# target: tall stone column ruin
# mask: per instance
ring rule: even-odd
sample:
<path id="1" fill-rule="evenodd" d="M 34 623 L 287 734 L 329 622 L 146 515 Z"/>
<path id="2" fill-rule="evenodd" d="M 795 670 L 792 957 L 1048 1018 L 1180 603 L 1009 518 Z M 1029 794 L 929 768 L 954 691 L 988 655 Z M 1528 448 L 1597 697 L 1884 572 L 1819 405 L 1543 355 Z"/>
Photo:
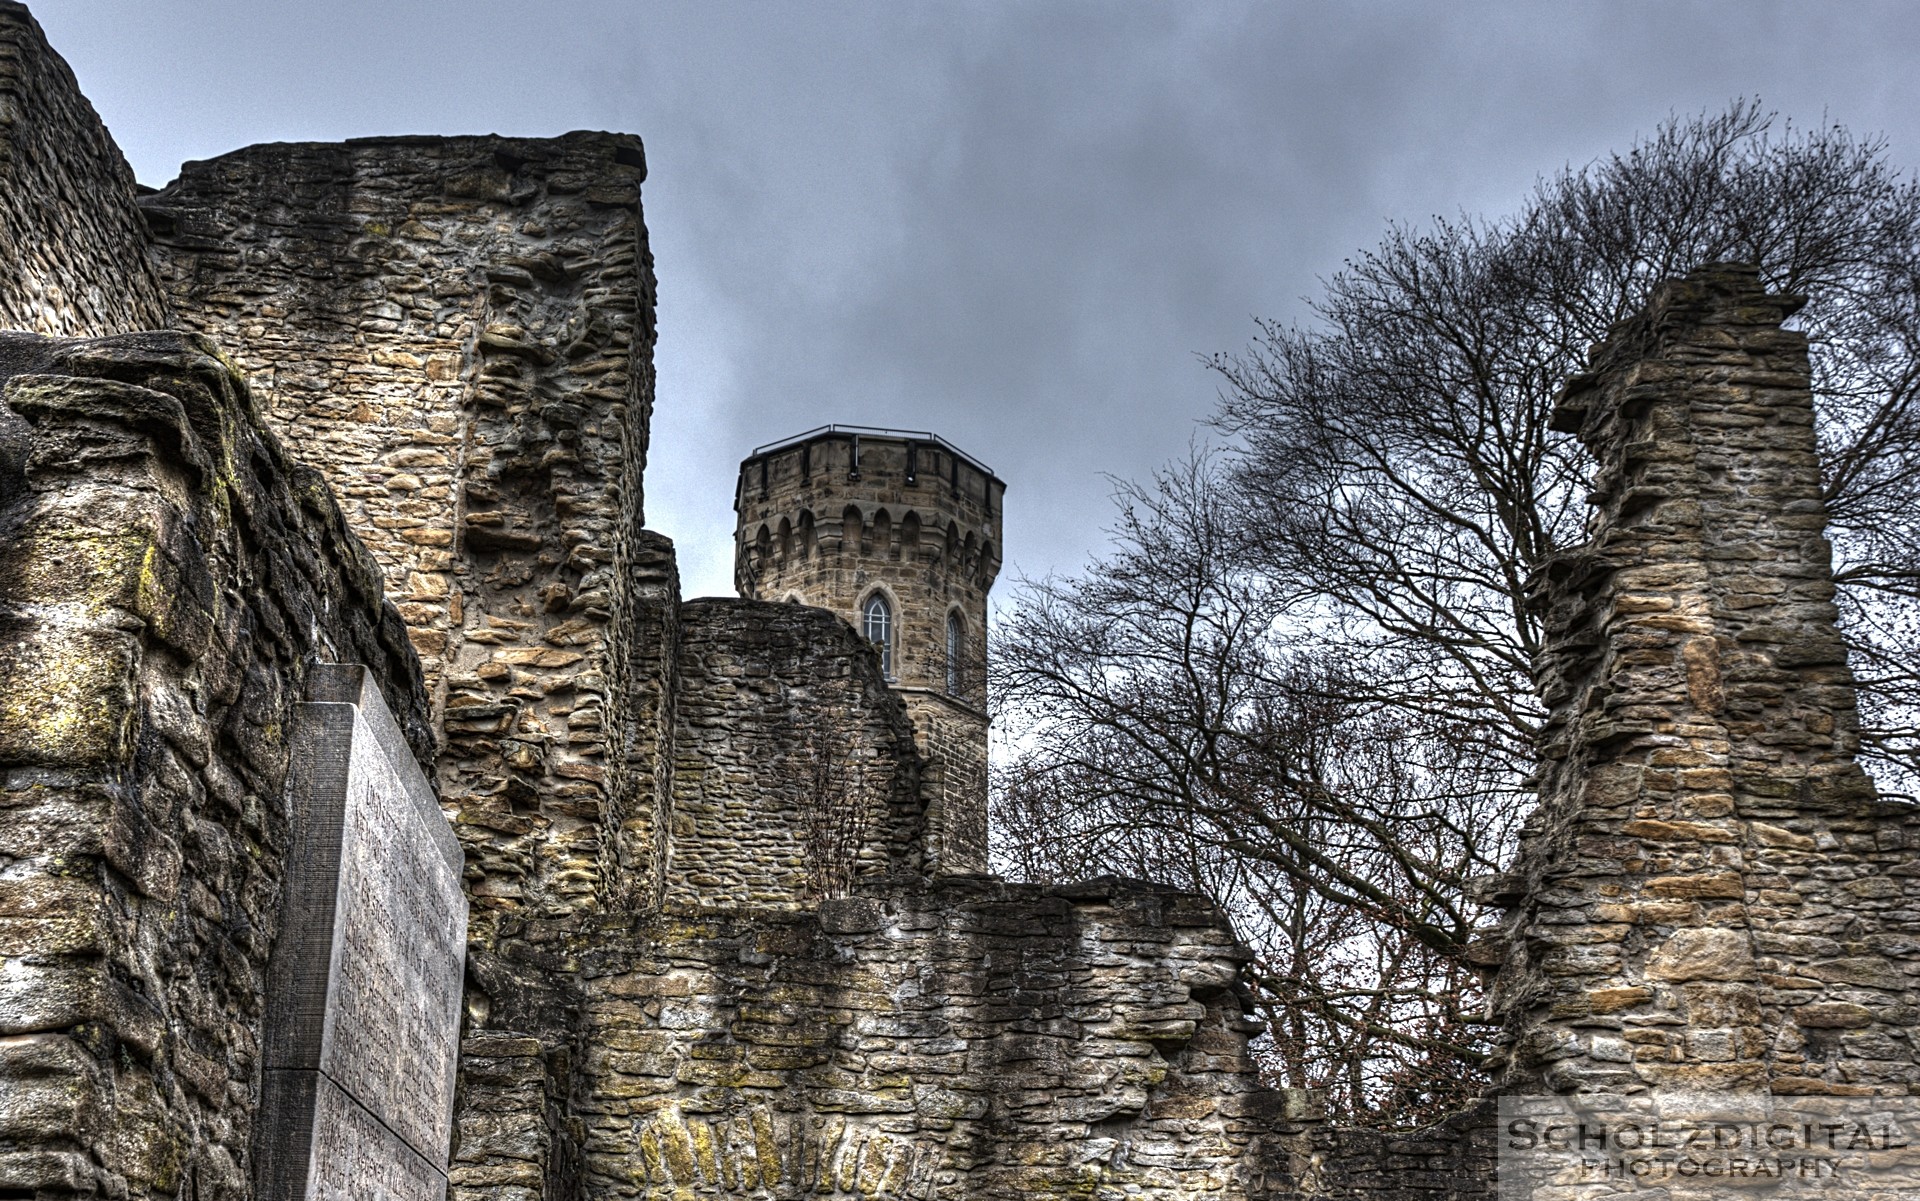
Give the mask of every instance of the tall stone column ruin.
<path id="1" fill-rule="evenodd" d="M 1715 265 L 1659 287 L 1644 312 L 1618 329 L 1563 394 L 1555 427 L 1577 434 L 1598 460 L 1590 541 L 1553 559 L 1539 585 L 1550 631 L 1541 674 L 1552 713 L 1543 740 L 1542 805 L 1527 827 L 1514 872 L 1498 889 L 1509 909 L 1496 994 L 1509 1046 L 1509 1081 L 1565 1093 L 1691 1089 L 1837 1095 L 1901 1094 L 1920 1083 L 1920 1057 L 1908 1041 L 1919 969 L 1915 875 L 1920 819 L 1913 806 L 1880 801 L 1859 764 L 1855 687 L 1837 624 L 1805 335 L 1782 326 L 1801 301 L 1767 293 L 1751 267 Z"/>
<path id="2" fill-rule="evenodd" d="M 1285 1195 L 1343 1201 L 1559 1199 L 1602 1195 L 1619 1183 L 1541 1190 L 1496 1175 L 1511 1134 L 1500 1122 L 1538 1097 L 1560 1098 L 1537 1112 L 1566 1115 L 1576 1100 L 1626 1097 L 1698 1117 L 1703 1096 L 1763 1111 L 1771 1098 L 1805 1102 L 1920 1096 L 1920 1057 L 1910 1037 L 1920 1013 L 1920 807 L 1879 798 L 1859 764 L 1855 687 L 1838 629 L 1805 335 L 1783 326 L 1801 300 L 1767 293 L 1753 267 L 1717 263 L 1657 287 L 1643 311 L 1618 326 L 1560 397 L 1555 428 L 1580 436 L 1595 460 L 1588 538 L 1554 557 L 1535 578 L 1532 600 L 1548 620 L 1540 673 L 1551 712 L 1541 739 L 1540 801 L 1508 873 L 1481 882 L 1505 918 L 1473 954 L 1493 975 L 1497 1090 L 1473 1109 L 1426 1129 L 1398 1134 L 1312 1125 L 1293 1137 Z M 1709 1179 L 1672 1196 L 1719 1196 Z"/>

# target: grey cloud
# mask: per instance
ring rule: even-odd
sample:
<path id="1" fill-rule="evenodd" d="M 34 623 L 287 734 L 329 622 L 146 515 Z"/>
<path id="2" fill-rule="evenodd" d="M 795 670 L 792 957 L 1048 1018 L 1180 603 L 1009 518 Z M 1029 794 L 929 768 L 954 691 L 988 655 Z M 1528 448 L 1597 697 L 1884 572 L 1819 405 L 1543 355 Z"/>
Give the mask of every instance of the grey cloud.
<path id="1" fill-rule="evenodd" d="M 831 419 L 936 429 L 993 464 L 1009 482 L 1008 556 L 1026 572 L 1073 568 L 1101 543 L 1109 473 L 1138 477 L 1185 445 L 1213 403 L 1213 385 L 1194 355 L 1243 345 L 1255 314 L 1299 319 L 1318 279 L 1377 238 L 1384 221 L 1510 207 L 1539 175 L 1625 145 L 1665 117 L 1755 94 L 1801 123 L 1830 118 L 1888 134 L 1899 160 L 1920 163 L 1911 57 L 1920 11 L 1904 4 L 1674 3 L 1565 4 L 733 3 L 348 3 L 292 5 L 43 0 L 36 11 L 149 183 L 164 181 L 178 162 L 258 140 L 493 129 L 535 135 L 593 126 L 638 131 L 649 144 L 648 216 L 661 278 L 660 404 L 648 487 L 650 518 L 680 541 L 690 593 L 728 588 L 733 464 L 752 445 Z"/>

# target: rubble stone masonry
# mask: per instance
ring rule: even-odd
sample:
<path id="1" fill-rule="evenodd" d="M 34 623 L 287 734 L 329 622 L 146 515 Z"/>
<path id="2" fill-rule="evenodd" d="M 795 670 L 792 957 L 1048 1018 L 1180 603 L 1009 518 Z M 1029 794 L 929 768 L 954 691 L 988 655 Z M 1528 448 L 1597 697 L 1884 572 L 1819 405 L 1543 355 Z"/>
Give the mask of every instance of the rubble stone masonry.
<path id="1" fill-rule="evenodd" d="M 461 836 L 474 906 L 452 1176 L 461 1201 L 700 1195 L 751 1198 L 843 1193 L 946 1198 L 1074 1196 L 1107 1179 L 1165 1198 L 1255 1196 L 1259 1097 L 1234 981 L 1242 952 L 1211 905 L 1156 886 L 1101 884 L 1084 893 L 1009 888 L 982 876 L 929 884 L 929 819 L 958 772 L 931 772 L 915 746 L 910 711 L 852 627 L 820 608 L 748 601 L 680 602 L 670 542 L 641 527 L 641 479 L 651 398 L 652 278 L 639 211 L 640 145 L 626 136 L 575 133 L 558 139 L 426 138 L 253 148 L 195 165 L 140 205 L 177 318 L 228 346 L 286 440 L 320 465 L 381 567 L 424 663 L 439 740 L 438 787 Z M 759 1121 L 787 1142 L 772 1158 L 678 1161 L 679 1138 L 736 1137 Z M 998 552 L 957 529 L 951 556 L 983 597 Z M 900 917 L 857 929 L 834 926 L 845 906 Z"/>
<path id="2" fill-rule="evenodd" d="M 911 726 L 891 696 L 872 649 L 840 618 L 814 607 L 709 598 L 682 606 L 675 701 L 672 862 L 666 899 L 681 907 L 728 905 L 795 907 L 849 892 L 855 884 L 916 877 L 922 866 L 922 779 Z"/>
<path id="3" fill-rule="evenodd" d="M 1506 959 L 1496 980 L 1515 1086 L 1591 1092 L 1699 1089 L 1830 1095 L 1906 1094 L 1920 1085 L 1920 1058 L 1909 1036 L 1920 1009 L 1920 809 L 1879 799 L 1854 757 L 1858 744 L 1854 685 L 1838 630 L 1804 335 L 1781 326 L 1800 300 L 1766 293 L 1752 268 L 1720 265 L 1660 286 L 1644 313 L 1619 328 L 1564 394 L 1555 425 L 1578 434 L 1598 459 L 1591 540 L 1554 559 L 1540 581 L 1550 635 L 1540 674 L 1553 712 L 1543 742 L 1542 807 L 1528 825 L 1514 874 L 1501 882 Z"/>
<path id="4" fill-rule="evenodd" d="M 1619 326 L 1562 394 L 1555 427 L 1580 436 L 1596 460 L 1588 540 L 1552 558 L 1534 584 L 1550 637 L 1538 670 L 1551 711 L 1542 739 L 1541 801 L 1510 872 L 1483 882 L 1506 918 L 1475 959 L 1491 964 L 1502 1048 L 1494 1065 L 1506 1094 L 1772 1094 L 1776 1096 L 1910 1096 L 1920 1089 L 1920 1056 L 1911 1040 L 1920 1006 L 1920 807 L 1880 799 L 1858 765 L 1854 685 L 1836 624 L 1805 336 L 1782 326 L 1800 301 L 1765 292 L 1753 267 L 1717 264 L 1659 286 L 1643 312 Z M 1308 1126 L 1290 1138 L 1289 1195 L 1336 1201 L 1485 1201 L 1495 1196 L 1497 1134 L 1493 1099 L 1428 1129 L 1397 1134 Z"/>
<path id="5" fill-rule="evenodd" d="M 650 922 L 608 917 L 578 928 L 536 923 L 519 932 L 523 958 L 568 966 L 560 989 L 501 988 L 503 1024 L 526 1033 L 475 1033 L 468 1039 L 469 1090 L 456 1151 L 454 1198 L 757 1198 L 828 1196 L 903 1198 L 1264 1198 L 1254 1167 L 1272 1125 L 1274 1099 L 1247 1070 L 1238 967 L 1243 955 L 1207 900 L 1148 885 L 1103 880 L 1064 889 L 1009 885 L 985 878 L 941 878 L 922 887 L 826 900 L 808 910 L 726 906 Z M 560 1059 L 575 1079 L 566 1122 L 544 1127 L 537 1119 Z M 555 1021 L 572 1025 L 566 1042 L 538 1033 Z"/>
<path id="6" fill-rule="evenodd" d="M 0 289 L 0 327 L 56 336 L 116 333 L 169 327 L 168 305 L 145 254 L 143 232 L 130 204 L 136 186 L 129 166 L 78 87 L 70 69 L 51 49 L 24 4 L 0 0 L 0 261 L 7 263 L 8 286 Z"/>
<path id="7" fill-rule="evenodd" d="M 323 470 L 378 559 L 423 660 L 443 741 L 438 783 L 465 845 L 476 924 L 519 909 L 551 916 L 651 895 L 653 762 L 626 758 L 637 737 L 623 693 L 635 655 L 643 471 L 652 394 L 653 278 L 638 201 L 645 160 L 637 138 L 579 132 L 558 139 L 404 138 L 255 147 L 183 168 L 180 179 L 141 203 L 180 319 L 219 340 L 244 368 L 281 434 Z"/>

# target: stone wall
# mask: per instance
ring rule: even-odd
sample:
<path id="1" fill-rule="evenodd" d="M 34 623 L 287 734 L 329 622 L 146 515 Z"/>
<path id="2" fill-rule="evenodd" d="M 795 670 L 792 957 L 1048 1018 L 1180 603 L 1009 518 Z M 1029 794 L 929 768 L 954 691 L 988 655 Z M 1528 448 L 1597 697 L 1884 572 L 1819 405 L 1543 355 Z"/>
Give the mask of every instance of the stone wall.
<path id="1" fill-rule="evenodd" d="M 622 1197 L 764 1198 L 838 1194 L 927 1198 L 1086 1196 L 1097 1183 L 1148 1197 L 1280 1197 L 1287 1176 L 1283 1147 L 1258 1139 L 1276 1099 L 1259 1087 L 1237 989 L 1244 954 L 1220 913 L 1198 897 L 1113 880 L 1054 890 L 921 874 L 922 778 L 904 705 L 880 674 L 872 649 L 836 616 L 807 606 L 710 599 L 678 606 L 674 637 L 672 807 L 666 893 L 661 910 L 505 922 L 470 954 L 470 995 L 453 1178 L 457 1201 Z"/>
<path id="2" fill-rule="evenodd" d="M 672 806 L 673 824 L 666 899 L 676 906 L 784 907 L 846 893 L 859 881 L 918 874 L 924 818 L 919 763 L 906 713 L 889 689 L 871 649 L 843 620 L 814 607 L 708 598 L 682 605 L 678 646 Z"/>
<path id="3" fill-rule="evenodd" d="M 1920 809 L 1880 801 L 1858 764 L 1854 687 L 1838 632 L 1804 335 L 1781 327 L 1799 300 L 1765 293 L 1751 267 L 1715 266 L 1659 287 L 1647 309 L 1597 350 L 1592 371 L 1568 384 L 1555 423 L 1578 434 L 1599 460 L 1591 540 L 1553 560 L 1541 583 L 1550 636 L 1541 671 L 1552 712 L 1543 741 L 1542 807 L 1528 825 L 1514 873 L 1500 883 L 1507 960 L 1496 980 L 1515 1084 L 1562 1092 L 1694 1088 L 1798 1094 L 1903 1094 L 1920 1083 L 1920 1060 L 1905 1035 L 1920 1013 Z"/>
<path id="4" fill-rule="evenodd" d="M 248 1198 L 246 1156 L 260 1080 L 261 1022 L 268 952 L 276 935 L 288 820 L 285 804 L 290 721 L 310 663 L 339 660 L 369 664 L 415 756 L 432 754 L 420 666 L 394 607 L 382 603 L 379 572 L 316 474 L 291 463 L 257 416 L 243 384 L 203 339 L 146 333 L 83 342 L 0 336 L 0 713 L 0 1197 Z"/>
<path id="5" fill-rule="evenodd" d="M 652 396 L 653 278 L 638 201 L 645 160 L 637 138 L 577 132 L 557 139 L 401 138 L 254 147 L 183 168 L 180 178 L 142 203 L 180 320 L 219 339 L 252 380 L 276 428 L 323 470 L 381 564 L 425 666 L 444 740 L 438 782 L 465 844 L 477 925 L 523 908 L 547 917 L 648 894 L 650 803 L 656 763 L 632 762 L 628 666 L 648 653 L 636 640 L 643 572 L 641 485 Z"/>
<path id="6" fill-rule="evenodd" d="M 715 1056 L 758 1065 L 778 1059 L 784 1009 L 830 1035 L 834 1051 L 725 1086 L 742 1131 L 760 1115 L 787 1139 L 784 1185 L 749 1186 L 740 1173 L 674 1183 L 712 1195 L 791 1196 L 810 1153 L 897 1196 L 1067 1196 L 1103 1174 L 1162 1197 L 1253 1196 L 1262 1185 L 1248 1157 L 1261 1099 L 1232 985 L 1242 954 L 1212 908 L 1158 890 L 1100 885 L 1080 896 L 964 880 L 928 891 L 927 782 L 907 706 L 880 673 L 874 652 L 843 620 L 804 606 L 723 601 L 680 603 L 670 543 L 638 526 L 652 297 L 636 200 L 638 144 L 601 135 L 572 135 L 553 143 L 447 138 L 253 149 L 195 166 L 145 205 L 172 297 L 185 319 L 230 341 L 281 426 L 321 463 L 371 541 L 426 659 L 443 741 L 440 782 L 462 834 L 474 910 L 455 1142 L 455 1195 L 501 1201 L 620 1196 L 667 1186 L 647 1157 L 700 1124 Z M 998 552 L 960 529 L 898 566 L 950 575 L 983 598 Z M 830 1061 L 863 1080 L 877 1109 L 855 1113 L 853 1143 L 824 1140 L 860 1104 L 815 1079 Z M 889 925 L 835 930 L 818 905 L 853 892 Z M 697 1009 L 628 1000 L 661 972 L 703 999 Z M 952 1014 L 949 1032 L 922 1036 L 889 1014 L 900 1005 Z M 661 1039 L 653 1068 L 607 1051 Z M 980 776 L 943 763 L 933 779 L 974 789 Z M 925 484 L 951 490 L 988 479 L 951 470 Z M 902 1117 L 899 1098 L 929 1090 L 927 1115 Z M 910 1001 L 940 964 L 938 1001 Z M 912 1161 L 869 1160 L 877 1137 Z M 752 949 L 764 930 L 780 952 Z"/>
<path id="7" fill-rule="evenodd" d="M 565 992 L 544 1013 L 571 1021 L 575 1079 L 570 1117 L 555 1129 L 502 1137 L 497 1114 L 536 1112 L 548 1072 L 532 1040 L 495 1037 L 472 1045 L 473 1064 L 494 1089 L 471 1093 L 456 1163 L 455 1201 L 525 1197 L 762 1198 L 825 1195 L 959 1199 L 1111 1196 L 1244 1198 L 1262 1195 L 1260 1137 L 1277 1115 L 1249 1069 L 1237 973 L 1243 954 L 1206 900 L 1159 887 L 1104 881 L 1054 890 L 981 879 L 942 881 L 922 890 L 828 900 L 811 912 L 734 908 L 650 923 L 606 919 L 577 931 L 525 931 L 545 959 L 570 966 Z M 577 1194 L 554 1182 L 553 1163 L 571 1157 Z"/>
<path id="8" fill-rule="evenodd" d="M 806 1197 L 1480 1200 L 1492 1194 L 1491 1102 L 1423 1131 L 1337 1130 L 1257 1083 L 1232 931 L 1207 901 L 1147 884 L 1016 887 L 976 874 L 984 719 L 971 670 L 948 696 L 943 615 L 968 618 L 968 665 L 984 650 L 984 599 L 999 560 L 999 481 L 933 442 L 821 435 L 748 459 L 737 485 L 742 592 L 854 616 L 870 589 L 888 589 L 902 622 L 889 680 L 869 644 L 829 611 L 758 601 L 680 603 L 671 543 L 643 529 L 641 485 L 652 396 L 653 276 L 640 214 L 641 146 L 628 136 L 410 138 L 256 147 L 200 164 L 134 209 L 126 164 L 22 7 L 0 2 L 0 322 L 48 332 L 112 332 L 174 320 L 214 337 L 160 333 L 75 341 L 0 339 L 0 1197 L 251 1198 L 246 1160 L 260 1092 L 262 1001 L 287 849 L 290 717 L 315 661 L 369 664 L 414 756 L 438 763 L 477 914 L 468 951 L 451 1195 L 461 1201 Z M 1880 801 L 1858 766 L 1853 684 L 1837 631 L 1804 341 L 1750 269 L 1719 265 L 1662 286 L 1568 387 L 1558 418 L 1598 459 L 1590 540 L 1548 564 L 1533 599 L 1547 615 L 1542 801 L 1511 872 L 1486 884 L 1507 915 L 1490 946 L 1508 1092 L 1702 1089 L 1855 1097 L 1920 1091 L 1920 808 Z M 289 461 L 269 423 L 326 474 Z"/>
<path id="9" fill-rule="evenodd" d="M 85 336 L 169 327 L 168 306 L 146 258 L 144 231 L 133 207 L 135 184 L 130 168 L 78 87 L 69 66 L 53 52 L 25 5 L 0 0 L 0 327 L 56 336 Z"/>
<path id="10" fill-rule="evenodd" d="M 989 869 L 988 769 L 988 722 L 984 711 L 953 703 L 943 697 L 908 694 L 906 701 L 924 757 L 926 781 L 922 790 L 927 799 L 927 859 L 930 870 L 943 874 L 983 873 Z"/>
<path id="11" fill-rule="evenodd" d="M 20 342 L 0 452 L 8 645 L 0 895 L 0 1192 L 250 1198 L 245 1156 L 259 1094 L 261 994 L 286 841 L 288 719 L 314 660 L 368 662 L 424 762 L 458 825 L 474 915 L 467 955 L 452 1192 L 466 1201 L 798 1196 L 1255 1198 L 1280 1188 L 1260 1136 L 1275 1100 L 1257 1087 L 1237 983 L 1244 954 L 1211 904 L 1147 884 L 1025 888 L 947 872 L 976 865 L 977 824 L 949 822 L 944 789 L 977 787 L 981 763 L 916 752 L 912 709 L 847 623 L 817 609 L 746 601 L 680 602 L 670 542 L 642 529 L 641 486 L 652 392 L 653 282 L 637 192 L 645 169 L 636 139 L 583 132 L 556 139 L 412 138 L 256 147 L 185 168 L 109 258 L 138 275 L 143 235 L 176 321 L 216 340 L 238 370 L 194 334 L 57 346 Z M 976 658 L 997 551 L 998 482 L 961 460 L 930 459 L 912 487 L 944 498 L 920 519 L 903 497 L 856 508 L 851 555 L 967 614 Z M 978 722 L 940 735 L 985 749 L 977 694 L 944 700 L 944 631 L 930 618 L 901 662 L 919 674 L 900 682 Z M 288 462 L 262 421 L 325 474 Z M 929 838 L 930 813 L 972 841 Z M 846 536 L 844 505 L 821 529 Z"/>

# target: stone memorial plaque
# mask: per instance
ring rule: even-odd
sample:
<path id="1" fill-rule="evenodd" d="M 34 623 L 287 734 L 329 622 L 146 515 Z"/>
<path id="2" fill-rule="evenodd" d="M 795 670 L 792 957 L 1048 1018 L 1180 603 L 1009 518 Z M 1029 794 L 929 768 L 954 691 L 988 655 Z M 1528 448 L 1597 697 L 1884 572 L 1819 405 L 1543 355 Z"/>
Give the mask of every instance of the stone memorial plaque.
<path id="1" fill-rule="evenodd" d="M 369 673 L 355 666 L 323 665 L 315 667 L 297 717 L 290 787 L 291 836 L 281 931 L 272 955 L 264 1051 L 265 1082 L 255 1141 L 259 1195 L 279 1199 L 387 1198 L 391 1201 L 437 1201 L 444 1196 L 457 1056 L 467 913 L 461 882 L 462 851 Z"/>

